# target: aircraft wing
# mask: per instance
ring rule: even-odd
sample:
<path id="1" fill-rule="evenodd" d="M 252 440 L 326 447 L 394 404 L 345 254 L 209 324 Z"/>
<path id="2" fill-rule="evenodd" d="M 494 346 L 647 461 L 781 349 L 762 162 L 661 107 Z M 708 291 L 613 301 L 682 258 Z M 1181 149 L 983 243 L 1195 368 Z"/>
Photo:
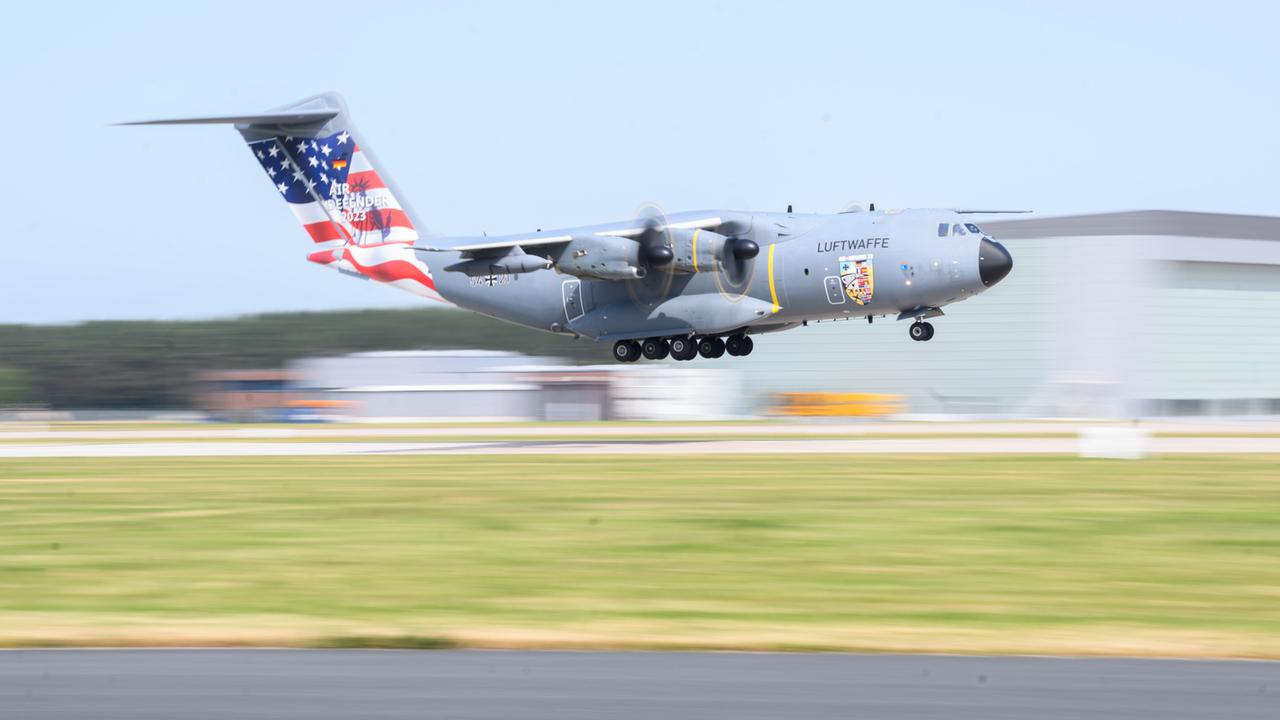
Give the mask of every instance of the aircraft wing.
<path id="1" fill-rule="evenodd" d="M 553 236 L 535 236 L 527 238 L 506 239 L 491 242 L 460 245 L 449 247 L 442 247 L 420 244 L 414 249 L 425 252 L 459 252 L 465 256 L 482 257 L 505 254 L 518 247 L 522 248 L 541 247 L 563 244 L 572 240 L 572 235 L 557 235 Z"/>
<path id="2" fill-rule="evenodd" d="M 468 257 L 487 257 L 506 254 L 518 247 L 526 249 L 538 247 L 539 254 L 544 250 L 554 250 L 552 246 L 561 245 L 581 236 L 637 238 L 655 227 L 638 224 L 633 226 L 582 232 L 576 235 L 566 234 L 546 236 L 536 235 L 523 238 L 510 238 L 488 242 L 460 245 L 447 247 L 419 244 L 414 249 L 425 252 L 458 252 Z M 660 231 L 686 229 L 708 229 L 720 227 L 724 221 L 719 217 L 709 217 L 694 220 L 669 223 L 656 227 Z"/>

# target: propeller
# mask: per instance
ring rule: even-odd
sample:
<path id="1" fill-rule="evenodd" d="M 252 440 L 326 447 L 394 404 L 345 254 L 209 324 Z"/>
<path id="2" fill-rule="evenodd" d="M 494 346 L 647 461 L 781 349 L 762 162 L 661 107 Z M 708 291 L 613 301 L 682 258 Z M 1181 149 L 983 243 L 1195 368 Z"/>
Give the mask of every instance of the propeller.
<path id="1" fill-rule="evenodd" d="M 673 283 L 674 275 L 672 264 L 674 253 L 666 215 L 656 203 L 644 203 L 637 212 L 637 220 L 643 229 L 634 239 L 639 246 L 638 258 L 643 274 L 639 279 L 628 281 L 626 285 L 628 294 L 636 306 L 649 311 L 667 299 Z"/>
<path id="2" fill-rule="evenodd" d="M 729 238 L 727 242 L 727 250 L 734 259 L 740 261 L 745 261 L 755 258 L 759 253 L 759 247 L 757 243 L 747 238 Z"/>
<path id="3" fill-rule="evenodd" d="M 726 279 L 731 286 L 739 286 L 749 277 L 751 261 L 758 256 L 760 250 L 757 243 L 747 237 L 728 237 L 725 242 L 722 254 L 722 268 Z"/>
<path id="4" fill-rule="evenodd" d="M 663 267 L 670 264 L 674 258 L 674 253 L 670 245 L 670 239 L 666 227 L 666 220 L 659 209 L 652 213 L 647 213 L 643 220 L 644 225 L 643 230 L 636 240 L 640 246 L 639 257 L 646 269 Z"/>

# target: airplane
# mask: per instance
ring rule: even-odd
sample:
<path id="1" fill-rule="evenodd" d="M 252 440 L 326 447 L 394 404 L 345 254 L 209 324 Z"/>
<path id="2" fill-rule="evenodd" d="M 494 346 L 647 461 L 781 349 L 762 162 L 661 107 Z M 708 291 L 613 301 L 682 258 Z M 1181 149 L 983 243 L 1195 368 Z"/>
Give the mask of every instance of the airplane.
<path id="1" fill-rule="evenodd" d="M 835 215 L 719 210 L 665 214 L 650 206 L 628 221 L 494 237 L 431 237 L 354 126 L 342 96 L 327 92 L 260 114 L 140 121 L 125 125 L 231 124 L 239 131 L 258 163 L 314 243 L 306 259 L 319 265 L 527 327 L 611 344 L 616 361 L 710 358 L 750 355 L 756 336 L 829 320 L 894 316 L 909 321 L 909 338 L 923 342 L 935 336 L 931 319 L 943 316 L 943 307 L 978 295 L 1001 281 L 1012 269 L 1012 254 L 966 216 L 1023 211 L 922 209 L 882 210 L 855 208 Z"/>

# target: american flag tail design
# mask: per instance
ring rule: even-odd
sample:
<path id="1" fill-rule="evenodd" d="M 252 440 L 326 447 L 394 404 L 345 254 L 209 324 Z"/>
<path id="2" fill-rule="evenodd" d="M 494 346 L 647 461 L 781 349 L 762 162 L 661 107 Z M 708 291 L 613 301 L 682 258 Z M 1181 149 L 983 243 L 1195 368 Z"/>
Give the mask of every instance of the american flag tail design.
<path id="1" fill-rule="evenodd" d="M 420 223 L 352 125 L 343 98 L 334 92 L 307 98 L 263 114 L 151 121 L 129 124 L 234 124 L 267 177 L 314 243 L 307 257 L 311 262 L 394 286 L 431 299 L 442 301 L 430 272 L 412 249 L 419 236 Z"/>

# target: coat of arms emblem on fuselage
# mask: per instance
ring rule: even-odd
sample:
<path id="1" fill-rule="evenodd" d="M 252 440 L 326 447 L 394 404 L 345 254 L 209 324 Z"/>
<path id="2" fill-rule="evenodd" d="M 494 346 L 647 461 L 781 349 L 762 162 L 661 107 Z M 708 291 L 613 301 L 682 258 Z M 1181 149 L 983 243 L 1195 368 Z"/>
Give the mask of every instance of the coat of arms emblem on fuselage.
<path id="1" fill-rule="evenodd" d="M 845 293 L 859 305 L 866 305 L 871 302 L 874 290 L 874 280 L 873 255 L 869 254 L 845 256 L 839 258 L 841 280 Z"/>

